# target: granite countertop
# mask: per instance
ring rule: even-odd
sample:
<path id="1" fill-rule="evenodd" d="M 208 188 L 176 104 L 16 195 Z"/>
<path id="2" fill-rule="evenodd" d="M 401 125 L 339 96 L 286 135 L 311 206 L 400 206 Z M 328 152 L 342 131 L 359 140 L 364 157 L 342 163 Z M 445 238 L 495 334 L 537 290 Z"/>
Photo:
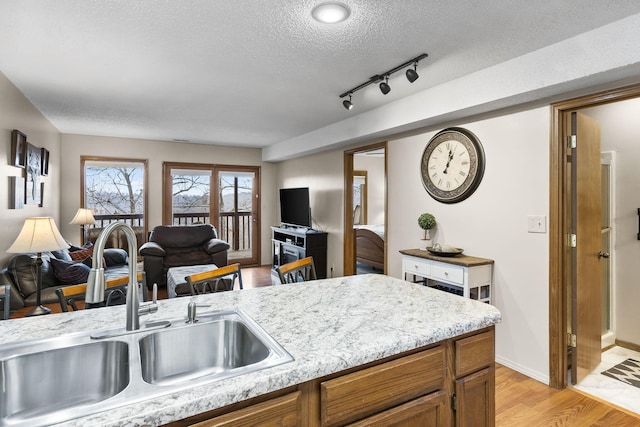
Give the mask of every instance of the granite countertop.
<path id="1" fill-rule="evenodd" d="M 337 372 L 496 324 L 501 320 L 501 313 L 493 306 L 383 275 L 359 275 L 291 285 L 276 286 L 158 301 L 159 311 L 153 315 L 141 317 L 141 323 L 152 320 L 172 319 L 186 316 L 187 305 L 194 297 L 200 303 L 213 305 L 211 309 L 241 308 L 294 357 L 294 361 L 260 371 L 191 388 L 66 422 L 68 426 L 100 425 L 105 426 L 160 425 Z M 125 321 L 125 306 L 105 308 L 0 322 L 0 344 L 39 338 L 48 338 L 73 332 L 122 327 Z"/>

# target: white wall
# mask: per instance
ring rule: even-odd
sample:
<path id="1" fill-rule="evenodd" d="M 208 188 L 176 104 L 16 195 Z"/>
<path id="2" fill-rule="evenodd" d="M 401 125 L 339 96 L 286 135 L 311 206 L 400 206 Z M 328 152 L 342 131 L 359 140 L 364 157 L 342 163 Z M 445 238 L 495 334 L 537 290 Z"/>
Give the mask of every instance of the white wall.
<path id="1" fill-rule="evenodd" d="M 260 149 L 215 146 L 146 140 L 62 134 L 62 155 L 65 160 L 65 166 L 61 173 L 61 187 L 69 190 L 60 193 L 61 229 L 64 235 L 75 241 L 80 241 L 80 227 L 67 224 L 72 219 L 80 205 L 81 156 L 122 157 L 136 159 L 148 160 L 148 225 L 150 231 L 154 226 L 162 224 L 162 165 L 164 161 L 228 165 L 261 166 L 261 184 L 262 188 L 261 211 L 262 228 L 261 233 L 261 263 L 270 265 L 271 259 L 270 230 L 269 226 L 276 221 L 274 208 L 276 201 L 275 181 L 276 177 L 276 167 L 273 163 L 262 162 Z"/>
<path id="2" fill-rule="evenodd" d="M 384 156 L 369 156 L 356 154 L 353 161 L 354 165 L 354 170 L 363 170 L 367 171 L 367 224 L 385 224 L 385 202 L 384 198 L 385 194 L 385 160 Z"/>
<path id="3" fill-rule="evenodd" d="M 331 269 L 333 265 L 333 277 L 343 276 L 343 232 L 344 210 L 344 166 L 343 153 L 340 149 L 283 162 L 278 165 L 277 188 L 304 187 L 310 187 L 310 202 L 314 228 L 328 233 L 327 277 L 331 277 Z M 276 220 L 272 225 L 279 225 L 279 213 Z M 279 212 L 279 202 L 275 208 Z"/>
<path id="4" fill-rule="evenodd" d="M 60 228 L 59 211 L 60 175 L 60 135 L 56 128 L 26 99 L 4 75 L 0 72 L 0 138 L 3 148 L 0 152 L 0 225 L 0 265 L 4 266 L 12 255 L 6 252 L 13 242 L 21 229 L 26 217 L 37 216 L 52 216 Z M 39 178 L 45 183 L 44 194 L 44 206 L 25 205 L 23 209 L 9 209 L 9 176 L 23 176 L 24 169 L 12 166 L 11 153 L 11 134 L 13 129 L 17 129 L 26 134 L 29 142 L 38 147 L 43 147 L 48 149 L 50 153 L 49 168 L 49 176 Z"/>
<path id="5" fill-rule="evenodd" d="M 390 276 L 401 277 L 401 249 L 416 248 L 421 231 L 416 223 L 421 212 L 433 212 L 438 223 L 435 235 L 436 241 L 463 248 L 466 254 L 493 259 L 495 263 L 493 303 L 502 312 L 503 320 L 496 328 L 496 357 L 499 362 L 516 369 L 532 377 L 548 383 L 548 234 L 531 234 L 527 232 L 527 216 L 532 214 L 548 216 L 550 115 L 548 106 L 480 121 L 454 124 L 471 130 L 482 142 L 486 157 L 486 168 L 483 180 L 474 194 L 465 201 L 455 204 L 444 204 L 434 201 L 423 188 L 420 173 L 420 160 L 427 143 L 438 130 L 388 142 L 388 164 L 389 190 L 388 211 L 388 263 Z"/>
<path id="6" fill-rule="evenodd" d="M 629 343 L 640 345 L 640 311 L 637 307 L 640 300 L 640 288 L 637 281 L 640 276 L 640 242 L 637 238 L 638 232 L 638 208 L 640 208 L 640 174 L 637 169 L 640 164 L 640 125 L 638 121 L 640 108 L 640 98 L 633 99 L 581 110 L 585 114 L 599 121 L 601 129 L 601 151 L 615 151 L 615 208 L 616 214 L 612 222 L 615 239 L 615 244 L 611 260 L 616 283 L 615 306 L 614 312 L 616 329 L 616 338 Z"/>

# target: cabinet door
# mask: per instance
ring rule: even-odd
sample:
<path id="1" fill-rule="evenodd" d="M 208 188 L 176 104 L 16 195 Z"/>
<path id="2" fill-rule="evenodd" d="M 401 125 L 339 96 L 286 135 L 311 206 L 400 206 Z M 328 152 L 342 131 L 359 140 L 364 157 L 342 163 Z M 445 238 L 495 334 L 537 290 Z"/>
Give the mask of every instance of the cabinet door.
<path id="1" fill-rule="evenodd" d="M 426 427 L 441 427 L 445 426 L 446 414 L 445 416 L 446 393 L 443 391 L 439 391 L 404 404 L 350 425 L 348 427 L 413 427 L 417 426 Z"/>
<path id="2" fill-rule="evenodd" d="M 297 427 L 302 425 L 300 417 L 301 394 L 300 391 L 260 403 L 208 420 L 193 425 L 193 427 L 200 427 L 211 426 L 222 427 L 243 426 L 266 427 L 270 426 L 291 427 Z"/>
<path id="3" fill-rule="evenodd" d="M 456 427 L 490 427 L 495 426 L 495 375 L 493 365 L 480 371 L 457 380 L 455 385 L 456 393 Z"/>

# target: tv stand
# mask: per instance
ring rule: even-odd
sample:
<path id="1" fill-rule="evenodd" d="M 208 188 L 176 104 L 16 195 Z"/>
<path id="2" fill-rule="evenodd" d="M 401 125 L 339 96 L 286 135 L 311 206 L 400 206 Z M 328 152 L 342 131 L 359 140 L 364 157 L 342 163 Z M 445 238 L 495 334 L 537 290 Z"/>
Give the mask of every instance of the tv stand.
<path id="1" fill-rule="evenodd" d="M 274 270 L 281 265 L 310 256 L 314 258 L 314 263 L 318 279 L 322 279 L 327 277 L 327 239 L 328 233 L 313 230 L 305 227 L 285 226 L 278 227 L 272 226 L 272 253 L 273 257 L 272 268 Z"/>

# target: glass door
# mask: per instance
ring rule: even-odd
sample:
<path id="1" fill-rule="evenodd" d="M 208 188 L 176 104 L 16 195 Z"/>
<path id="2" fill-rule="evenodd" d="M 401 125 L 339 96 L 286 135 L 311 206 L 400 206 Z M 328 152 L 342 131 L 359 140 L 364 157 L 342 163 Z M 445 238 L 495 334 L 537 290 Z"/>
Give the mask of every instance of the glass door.
<path id="1" fill-rule="evenodd" d="M 200 164 L 172 163 L 163 163 L 163 171 L 163 223 L 168 225 L 211 224 L 216 227 L 219 238 L 229 243 L 231 247 L 228 255 L 229 263 L 240 263 L 244 265 L 259 264 L 260 234 L 260 201 L 259 197 L 260 185 L 260 167 L 244 166 L 224 166 Z"/>
<path id="2" fill-rule="evenodd" d="M 258 217 L 259 211 L 259 199 L 258 195 L 259 183 L 259 168 L 253 167 L 216 167 L 217 183 L 217 203 L 218 221 L 221 238 L 231 245 L 229 253 L 229 263 L 236 262 L 243 264 L 256 264 L 260 261 L 258 257 L 259 225 Z"/>

